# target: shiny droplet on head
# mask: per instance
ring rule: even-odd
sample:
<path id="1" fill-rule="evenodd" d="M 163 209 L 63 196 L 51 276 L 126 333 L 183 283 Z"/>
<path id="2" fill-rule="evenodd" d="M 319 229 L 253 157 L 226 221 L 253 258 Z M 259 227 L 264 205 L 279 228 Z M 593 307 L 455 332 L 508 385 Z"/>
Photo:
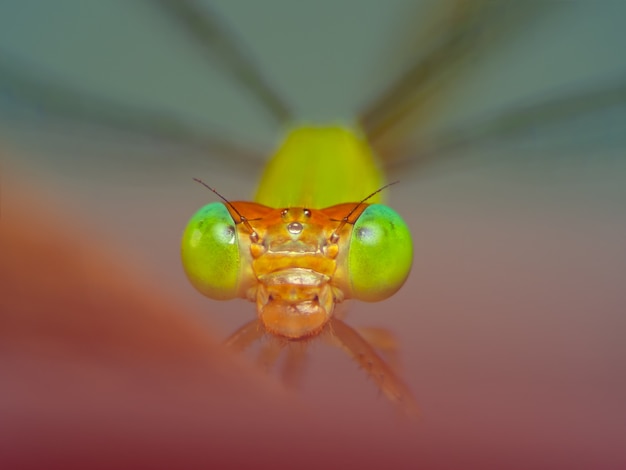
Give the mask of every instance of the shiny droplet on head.
<path id="1" fill-rule="evenodd" d="M 297 222 L 292 222 L 287 225 L 287 230 L 292 234 L 296 235 L 301 233 L 303 229 L 303 225 L 301 223 Z"/>

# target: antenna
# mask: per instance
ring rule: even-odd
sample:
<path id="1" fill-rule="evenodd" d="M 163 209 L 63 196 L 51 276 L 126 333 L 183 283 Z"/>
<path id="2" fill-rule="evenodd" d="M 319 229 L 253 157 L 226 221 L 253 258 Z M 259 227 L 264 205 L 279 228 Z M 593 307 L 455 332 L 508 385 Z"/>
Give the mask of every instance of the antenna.
<path id="1" fill-rule="evenodd" d="M 339 238 L 338 234 L 349 221 L 350 216 L 363 204 L 372 197 L 387 188 L 400 182 L 397 180 L 387 184 L 373 192 L 354 206 L 350 212 L 343 218 L 337 228 L 333 232 L 330 237 L 330 241 L 333 243 L 337 242 Z"/>

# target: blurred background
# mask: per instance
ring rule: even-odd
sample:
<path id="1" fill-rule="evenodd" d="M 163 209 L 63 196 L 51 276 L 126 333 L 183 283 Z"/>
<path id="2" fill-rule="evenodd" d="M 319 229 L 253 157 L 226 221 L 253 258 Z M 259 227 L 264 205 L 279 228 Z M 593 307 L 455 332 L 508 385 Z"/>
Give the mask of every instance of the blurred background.
<path id="1" fill-rule="evenodd" d="M 619 468 L 626 463 L 623 438 L 626 431 L 624 318 L 626 162 L 626 33 L 621 25 L 626 9 L 622 2 L 528 2 L 523 6 L 496 2 L 329 2 L 196 2 L 201 11 L 219 18 L 289 107 L 289 119 L 268 110 L 228 67 L 218 46 L 204 49 L 159 2 L 10 0 L 0 3 L 0 264 L 4 264 L 1 345 L 5 372 L 0 397 L 7 456 L 28 459 L 23 449 L 42 448 L 40 463 L 53 454 L 46 442 L 51 435 L 105 428 L 125 452 L 144 442 L 136 457 L 186 454 L 192 462 L 277 464 L 306 454 L 311 465 L 332 458 L 336 463 L 453 466 L 457 464 Z M 404 216 L 415 238 L 414 271 L 400 293 L 381 304 L 350 303 L 347 324 L 389 328 L 399 340 L 403 374 L 421 407 L 421 418 L 412 426 L 400 421 L 370 380 L 342 352 L 320 342 L 312 343 L 301 393 L 288 395 L 275 378 L 257 374 L 253 362 L 221 352 L 217 344 L 254 315 L 254 306 L 244 301 L 214 302 L 193 291 L 180 267 L 178 242 L 189 216 L 215 197 L 191 180 L 198 176 L 232 200 L 251 198 L 264 163 L 292 123 L 354 123 L 360 115 L 365 128 L 377 130 L 374 143 L 390 176 L 402 180 L 389 191 L 389 203 Z M 402 96 L 390 129 L 370 118 L 372 104 L 404 76 L 421 85 Z M 46 287 L 57 304 L 30 303 L 28 327 L 21 327 L 23 306 Z M 71 345 L 99 341 L 97 360 Z M 463 3 L 475 6 L 477 14 L 449 15 Z M 135 407 L 135 426 L 128 432 L 124 419 Z M 57 258 L 38 257 L 35 247 L 55 253 Z M 101 322 L 109 322 L 107 335 L 97 336 Z M 76 393 L 83 400 L 79 408 L 68 398 Z M 247 460 L 239 445 L 257 452 Z M 157 323 L 145 310 L 161 312 Z M 68 249 L 62 257 L 52 240 Z M 65 375 L 41 372 L 62 368 Z"/>

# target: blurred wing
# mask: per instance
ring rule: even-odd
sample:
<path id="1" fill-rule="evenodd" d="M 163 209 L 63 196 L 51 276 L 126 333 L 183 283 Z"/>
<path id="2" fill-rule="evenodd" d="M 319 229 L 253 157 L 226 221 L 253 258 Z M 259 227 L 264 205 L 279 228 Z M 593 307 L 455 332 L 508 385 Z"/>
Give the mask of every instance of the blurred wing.
<path id="1" fill-rule="evenodd" d="M 400 170 L 430 166 L 461 149 L 544 129 L 587 115 L 594 115 L 624 103 L 624 76 L 602 84 L 594 83 L 576 76 L 567 77 L 574 86 L 530 102 L 526 98 L 496 111 L 478 112 L 459 122 L 439 122 L 456 114 L 454 92 L 465 87 L 464 82 L 485 57 L 508 55 L 510 45 L 524 34 L 528 35 L 534 22 L 548 18 L 561 19 L 560 13 L 577 6 L 553 2 L 506 2 L 447 0 L 436 2 L 428 12 L 422 5 L 406 17 L 422 19 L 423 27 L 417 28 L 397 51 L 409 51 L 413 63 L 360 113 L 360 123 L 372 140 L 387 169 Z M 228 166 L 258 172 L 263 162 L 258 153 L 233 142 L 232 136 L 206 130 L 206 126 L 190 126 L 183 116 L 160 107 L 141 107 L 97 96 L 51 78 L 45 72 L 11 59 L 0 50 L 0 99 L 4 99 L 4 115 L 16 101 L 31 103 L 36 110 L 83 125 L 89 124 L 183 144 L 228 159 Z M 175 26 L 209 61 L 216 60 L 256 101 L 275 122 L 283 124 L 291 118 L 291 111 L 283 99 L 269 86 L 260 69 L 232 32 L 205 2 L 159 0 L 152 3 L 166 24 Z M 619 117 L 610 121 L 608 127 L 619 127 Z M 614 141 L 610 139 L 600 139 L 603 145 Z"/>
<path id="2" fill-rule="evenodd" d="M 624 108 L 626 101 L 626 72 L 599 82 L 575 75 L 567 76 L 568 86 L 558 86 L 546 96 L 545 91 L 535 99 L 524 98 L 493 110 L 479 112 L 455 124 L 454 113 L 467 114 L 460 103 L 450 102 L 450 96 L 481 66 L 481 61 L 490 56 L 498 57 L 503 47 L 519 39 L 520 34 L 527 34 L 536 20 L 550 18 L 560 20 L 568 9 L 576 9 L 577 5 L 562 5 L 555 2 L 468 2 L 460 1 L 439 2 L 431 12 L 433 28 L 412 33 L 412 43 L 426 46 L 416 48 L 414 63 L 377 98 L 362 111 L 359 120 L 390 171 L 399 174 L 411 169 L 419 170 L 442 162 L 452 155 L 459 161 L 459 151 L 516 138 L 537 141 L 539 134 L 552 155 L 562 152 L 564 144 L 580 145 L 586 137 L 596 146 L 622 145 L 626 130 Z M 499 77 L 492 75 L 491 79 L 495 84 Z M 520 80 L 520 88 L 528 86 Z M 593 121 L 580 124 L 586 118 Z M 470 107 L 480 109 L 474 102 Z"/>
<path id="3" fill-rule="evenodd" d="M 258 158 L 254 157 L 254 152 L 229 140 L 207 132 L 197 132 L 170 112 L 140 108 L 102 98 L 55 81 L 45 74 L 10 59 L 5 55 L 0 55 L 0 88 L 6 101 L 5 114 L 15 100 L 31 105 L 35 112 L 42 110 L 48 118 L 56 119 L 59 124 L 86 124 L 163 141 L 170 141 L 183 144 L 205 152 L 218 154 L 228 158 L 237 167 L 258 166 Z M 19 118 L 19 113 L 13 113 L 12 118 Z M 33 117 L 28 115 L 24 123 L 29 123 L 28 119 Z"/>
<path id="4" fill-rule="evenodd" d="M 360 113 L 360 125 L 375 143 L 392 130 L 396 130 L 409 122 L 412 128 L 419 127 L 420 123 L 428 119 L 431 109 L 449 88 L 463 79 L 462 68 L 470 61 L 501 44 L 502 39 L 515 33 L 528 21 L 543 12 L 548 4 L 543 2 L 506 3 L 502 2 L 452 0 L 436 3 L 436 8 L 428 13 L 433 19 L 426 31 L 415 31 L 416 38 L 410 42 L 415 54 L 411 66 Z"/>
<path id="5" fill-rule="evenodd" d="M 212 58 L 218 57 L 220 61 L 242 85 L 242 89 L 247 92 L 260 103 L 267 112 L 278 124 L 287 125 L 292 119 L 292 114 L 285 100 L 269 84 L 263 75 L 260 68 L 254 63 L 251 56 L 226 25 L 207 4 L 191 0 L 157 0 L 156 4 L 160 6 L 168 17 L 180 27 L 190 38 L 194 43 Z"/>
<path id="6" fill-rule="evenodd" d="M 410 169 L 418 171 L 431 168 L 449 157 L 462 158 L 462 152 L 471 148 L 483 148 L 490 145 L 505 144 L 509 150 L 519 144 L 526 145 L 528 158 L 535 154 L 538 146 L 543 148 L 542 156 L 549 149 L 552 156 L 585 147 L 610 149 L 626 144 L 626 77 L 583 90 L 561 94 L 530 104 L 523 102 L 511 106 L 505 111 L 495 112 L 485 116 L 479 116 L 464 124 L 420 136 L 420 146 L 387 163 L 387 169 L 394 174 L 403 173 Z"/>
<path id="7" fill-rule="evenodd" d="M 156 107 L 137 106 L 88 91 L 75 84 L 70 84 L 61 79 L 57 79 L 44 68 L 37 68 L 22 60 L 17 60 L 0 48 L 0 101 L 3 105 L 3 117 L 31 126 L 36 125 L 41 113 L 50 121 L 73 133 L 77 130 L 76 125 L 97 127 L 107 130 L 120 131 L 124 134 L 147 137 L 156 141 L 174 142 L 200 151 L 205 155 L 217 155 L 228 160 L 232 167 L 258 172 L 262 162 L 259 153 L 234 142 L 232 138 L 194 126 L 170 109 Z M 208 59 L 207 63 L 217 62 L 234 80 L 260 104 L 265 114 L 282 126 L 290 119 L 290 112 L 286 103 L 266 81 L 248 53 L 219 17 L 204 3 L 183 0 L 179 1 L 159 0 L 151 3 L 168 24 L 173 26 Z"/>

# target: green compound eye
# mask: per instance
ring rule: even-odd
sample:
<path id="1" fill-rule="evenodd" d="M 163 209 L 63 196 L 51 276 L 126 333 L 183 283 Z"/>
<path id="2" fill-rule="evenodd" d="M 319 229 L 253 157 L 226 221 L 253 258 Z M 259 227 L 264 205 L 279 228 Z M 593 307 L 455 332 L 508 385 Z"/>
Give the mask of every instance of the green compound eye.
<path id="1" fill-rule="evenodd" d="M 353 298 L 368 301 L 380 301 L 393 295 L 403 284 L 408 276 L 411 267 L 413 251 L 411 237 L 407 225 L 397 213 L 389 207 L 378 204 L 372 204 L 367 207 L 355 222 L 350 240 L 348 266 Z"/>
<path id="2" fill-rule="evenodd" d="M 238 296 L 240 275 L 240 258 L 237 228 L 228 210 L 224 204 L 215 202 L 207 205 L 202 208 L 192 217 L 185 230 L 181 245 L 181 253 L 183 265 L 187 276 L 195 288 L 208 297 L 218 300 L 232 299 Z"/>

